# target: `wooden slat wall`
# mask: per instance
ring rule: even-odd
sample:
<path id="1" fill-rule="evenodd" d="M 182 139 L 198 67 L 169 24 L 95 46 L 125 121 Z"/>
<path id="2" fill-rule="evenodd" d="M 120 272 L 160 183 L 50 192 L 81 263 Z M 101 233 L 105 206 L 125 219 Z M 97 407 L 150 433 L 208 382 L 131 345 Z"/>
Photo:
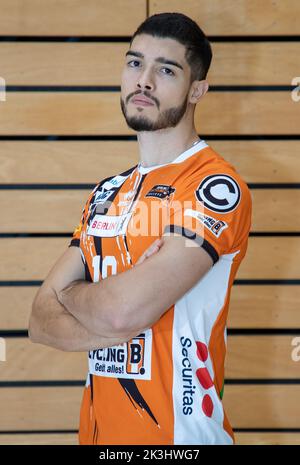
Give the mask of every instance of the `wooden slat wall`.
<path id="1" fill-rule="evenodd" d="M 89 189 L 70 189 L 67 184 L 95 184 L 103 178 L 123 171 L 138 162 L 137 142 L 116 140 L 116 136 L 136 134 L 127 127 L 120 110 L 119 92 L 100 88 L 99 91 L 65 90 L 54 86 L 119 86 L 120 75 L 130 36 L 146 17 L 147 12 L 179 11 L 193 17 L 210 37 L 218 35 L 218 41 L 212 41 L 214 60 L 208 78 L 212 90 L 198 107 L 196 113 L 196 127 L 201 136 L 237 169 L 251 187 L 254 208 L 252 230 L 247 256 L 238 273 L 238 284 L 233 286 L 228 324 L 229 331 L 224 404 L 235 431 L 237 444 L 300 444 L 299 379 L 299 362 L 292 360 L 293 340 L 299 336 L 300 320 L 300 258 L 299 137 L 300 103 L 293 102 L 289 88 L 292 78 L 299 75 L 300 3 L 296 0 L 279 1 L 213 0 L 117 0 L 110 2 L 103 0 L 72 1 L 72 15 L 69 1 L 47 0 L 47 9 L 37 0 L 1 0 L 0 36 L 31 36 L 30 41 L 0 41 L 0 76 L 4 78 L 7 86 L 33 86 L 29 91 L 23 88 L 8 89 L 5 102 L 0 102 L 0 246 L 1 265 L 0 272 L 0 333 L 6 337 L 7 362 L 0 365 L 0 444 L 76 444 L 80 401 L 87 366 L 86 353 L 65 353 L 31 343 L 26 336 L 31 304 L 39 285 L 69 242 L 68 237 L 53 237 L 52 233 L 70 234 L 78 222 Z M 95 37 L 90 41 L 44 41 L 48 37 Z M 108 136 L 108 140 L 88 140 L 93 135 Z M 299 37 L 292 41 L 280 40 L 292 35 Z M 230 86 L 255 86 L 250 89 L 231 88 Z M 69 136 L 69 140 L 55 140 L 60 135 Z M 87 136 L 85 141 L 75 139 L 79 135 Z M 61 184 L 61 189 L 51 188 L 51 184 Z M 44 140 L 34 140 L 34 136 L 46 136 Z M 42 184 L 43 189 L 34 189 L 34 184 Z M 236 37 L 247 35 L 248 42 Z M 46 432 L 63 429 L 64 433 Z M 216 90 L 212 86 L 229 86 Z M 44 91 L 34 86 L 46 86 Z M 29 237 L 17 236 L 25 232 Z"/>
<path id="2" fill-rule="evenodd" d="M 299 310 L 300 294 L 300 285 L 288 285 L 275 284 L 271 285 L 235 285 L 232 290 L 231 295 L 231 302 L 228 323 L 229 328 L 235 329 L 239 328 L 244 329 L 256 328 L 283 329 L 291 328 L 297 330 L 300 326 L 300 314 Z M 32 285 L 15 287 L 5 286 L 0 286 L 0 297 L 1 307 L 5 310 L 0 312 L 0 325 L 1 329 L 6 331 L 21 330 L 27 327 L 31 308 L 31 304 L 37 291 L 37 287 Z"/>
<path id="3" fill-rule="evenodd" d="M 94 183 L 119 171 L 124 171 L 138 162 L 138 147 L 136 142 L 128 141 L 66 141 L 55 141 L 48 143 L 41 141 L 0 141 L 0 182 L 4 184 L 43 183 L 51 184 L 60 183 Z M 207 142 L 235 167 L 243 176 L 247 183 L 299 183 L 300 157 L 300 140 L 247 140 L 219 141 L 213 140 Z M 82 153 L 84 153 L 86 162 L 82 164 Z"/>
<path id="4" fill-rule="evenodd" d="M 0 255 L 7 266 L 0 268 L 0 280 L 40 280 L 45 278 L 50 268 L 55 261 L 57 256 L 61 256 L 71 240 L 65 238 L 53 237 L 46 238 L 42 237 L 26 238 L 21 237 L 13 238 L 7 238 L 3 237 L 0 242 Z M 279 280 L 288 279 L 299 279 L 300 245 L 300 237 L 295 237 L 250 237 L 247 254 L 239 269 L 237 277 L 239 279 L 251 280 L 256 279 L 260 280 L 267 279 Z"/>
<path id="5" fill-rule="evenodd" d="M 288 0 L 284 2 L 280 0 L 264 0 L 263 4 L 258 0 L 244 1 L 246 0 L 212 0 L 208 1 L 204 0 L 188 0 L 183 3 L 181 0 L 150 0 L 150 4 L 149 15 L 167 11 L 178 12 L 183 13 L 193 18 L 205 30 L 206 34 L 214 36 L 249 35 L 291 35 L 300 33 L 300 27 L 298 19 L 300 12 L 300 6 L 298 0 Z"/>
<path id="6" fill-rule="evenodd" d="M 5 112 L 0 112 L 0 135 L 10 134 L 21 135 L 43 135 L 47 134 L 68 135 L 134 135 L 134 131 L 128 128 L 120 109 L 119 94 L 115 92 L 38 92 L 9 92 L 7 100 L 4 104 Z M 197 106 L 195 112 L 195 123 L 197 131 L 209 135 L 217 135 L 236 134 L 297 135 L 299 130 L 300 108 L 286 91 L 268 92 L 263 91 L 259 92 L 238 91 L 234 92 L 215 92 L 207 93 L 202 104 Z"/>
<path id="7" fill-rule="evenodd" d="M 26 431 L 51 429 L 52 430 L 73 430 L 77 428 L 78 422 L 78 409 L 82 396 L 82 386 L 67 386 L 44 387 L 36 386 L 34 387 L 1 387 L 2 393 L 0 400 L 0 406 L 2 414 L 1 425 L 3 431 L 17 429 Z M 300 391 L 289 385 L 255 385 L 243 386 L 225 385 L 224 408 L 231 412 L 231 422 L 236 429 L 247 428 L 297 428 L 300 414 Z M 22 395 L 19 394 L 22 389 Z"/>
<path id="8" fill-rule="evenodd" d="M 0 191 L 0 208 L 5 216 L 5 220 L 0 226 L 0 232 L 19 232 L 22 224 L 22 232 L 71 232 L 74 228 L 74 220 L 88 196 L 89 190 L 67 190 L 53 189 L 49 190 L 38 190 Z M 276 189 L 268 190 L 256 189 L 252 191 L 253 203 L 253 214 L 252 229 L 258 232 L 283 231 L 295 232 L 300 230 L 300 191 L 289 189 L 284 190 Z M 295 205 L 294 215 L 292 219 L 289 210 L 292 198 Z M 57 211 L 57 203 L 62 201 L 62 206 Z"/>
<path id="9" fill-rule="evenodd" d="M 0 50 L 0 58 L 2 75 L 5 76 L 10 85 L 37 85 L 43 83 L 43 85 L 102 85 L 119 86 L 121 71 L 124 61 L 125 54 L 129 47 L 129 41 L 125 43 L 60 43 L 58 48 L 57 43 L 21 43 L 2 43 Z M 290 85 L 292 77 L 299 74 L 298 61 L 294 58 L 300 55 L 300 42 L 274 43 L 270 42 L 252 43 L 235 42 L 231 43 L 217 43 L 212 44 L 214 56 L 214 64 L 209 73 L 209 85 L 263 85 L 267 84 L 272 85 Z M 68 67 L 64 66 L 67 61 Z"/>
<path id="10" fill-rule="evenodd" d="M 228 350 L 226 361 L 226 380 L 237 379 L 262 379 L 269 378 L 282 379 L 297 378 L 299 370 L 298 364 L 293 361 L 292 352 L 296 347 L 291 344 L 295 336 L 271 335 L 258 336 L 246 335 L 230 335 L 227 342 Z M 53 380 L 82 380 L 86 377 L 87 363 L 87 353 L 66 353 L 62 355 L 59 351 L 49 347 L 33 344 L 25 337 L 13 337 L 7 339 L 6 350 L 8 360 L 14 360 L 14 364 L 4 363 L 0 372 L 0 381 L 42 381 Z M 241 363 L 241 354 L 243 354 L 243 363 Z M 297 353 L 300 357 L 300 347 Z M 298 344 L 300 345 L 300 338 Z"/>
<path id="11" fill-rule="evenodd" d="M 146 16 L 146 0 L 115 0 L 112 2 L 109 0 L 86 0 L 83 2 L 80 0 L 47 0 L 47 4 L 38 0 L 1 0 L 1 22 L 0 35 L 43 36 L 124 36 L 132 34 L 140 22 L 144 20 Z"/>

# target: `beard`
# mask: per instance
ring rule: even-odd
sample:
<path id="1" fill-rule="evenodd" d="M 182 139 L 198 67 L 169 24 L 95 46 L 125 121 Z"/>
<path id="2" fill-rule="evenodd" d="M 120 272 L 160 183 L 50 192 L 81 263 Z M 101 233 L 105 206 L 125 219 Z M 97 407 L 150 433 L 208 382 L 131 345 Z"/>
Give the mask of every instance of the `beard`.
<path id="1" fill-rule="evenodd" d="M 175 127 L 180 122 L 186 111 L 188 103 L 188 93 L 185 98 L 183 103 L 177 107 L 172 107 L 160 113 L 156 121 L 152 121 L 146 116 L 128 116 L 126 108 L 123 98 L 120 99 L 121 108 L 127 124 L 130 128 L 138 132 L 143 131 L 154 131 L 171 127 Z"/>

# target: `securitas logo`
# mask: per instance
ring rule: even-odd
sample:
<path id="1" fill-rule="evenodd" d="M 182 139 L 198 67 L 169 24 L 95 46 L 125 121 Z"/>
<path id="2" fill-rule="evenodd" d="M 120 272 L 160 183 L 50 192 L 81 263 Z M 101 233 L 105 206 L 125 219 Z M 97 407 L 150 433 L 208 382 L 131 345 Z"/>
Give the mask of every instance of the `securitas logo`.
<path id="1" fill-rule="evenodd" d="M 181 363 L 182 365 L 182 386 L 183 390 L 182 403 L 182 411 L 184 415 L 192 415 L 194 407 L 194 395 L 196 390 L 196 386 L 192 384 L 194 379 L 192 366 L 190 358 L 194 359 L 194 355 L 196 355 L 200 365 L 196 372 L 197 379 L 204 390 L 208 390 L 215 387 L 208 370 L 204 364 L 208 357 L 208 349 L 206 344 L 196 340 L 196 348 L 191 339 L 182 337 L 180 339 L 181 345 L 182 359 Z M 205 393 L 202 400 L 201 407 L 204 414 L 209 417 L 213 415 L 214 406 L 212 398 L 209 393 Z M 196 354 L 192 353 L 195 349 Z"/>
<path id="2" fill-rule="evenodd" d="M 90 373 L 98 376 L 111 377 L 119 377 L 131 379 L 140 379 L 151 380 L 151 362 L 152 340 L 152 330 L 150 329 L 142 333 L 125 344 L 107 348 L 95 350 L 89 352 L 89 369 Z"/>

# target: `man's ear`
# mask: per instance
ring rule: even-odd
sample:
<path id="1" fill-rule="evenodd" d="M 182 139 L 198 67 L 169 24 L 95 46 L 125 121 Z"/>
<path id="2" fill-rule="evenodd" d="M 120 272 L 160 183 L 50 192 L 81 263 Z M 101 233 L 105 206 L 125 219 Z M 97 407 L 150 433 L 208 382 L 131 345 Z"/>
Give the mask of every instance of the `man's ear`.
<path id="1" fill-rule="evenodd" d="M 195 104 L 197 104 L 199 101 L 205 94 L 208 90 L 209 86 L 209 84 L 207 80 L 202 80 L 200 81 L 194 81 L 191 88 L 190 95 L 190 103 Z"/>

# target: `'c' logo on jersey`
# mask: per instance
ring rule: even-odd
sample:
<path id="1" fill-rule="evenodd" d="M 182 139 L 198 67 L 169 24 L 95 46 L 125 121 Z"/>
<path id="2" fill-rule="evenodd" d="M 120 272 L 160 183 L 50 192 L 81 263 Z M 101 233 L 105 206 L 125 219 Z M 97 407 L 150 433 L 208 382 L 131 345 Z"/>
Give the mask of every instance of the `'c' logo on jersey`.
<path id="1" fill-rule="evenodd" d="M 240 188 L 236 181 L 231 176 L 223 174 L 209 175 L 203 179 L 195 192 L 197 200 L 204 204 L 209 210 L 220 213 L 227 213 L 234 210 L 240 202 L 241 195 Z"/>

